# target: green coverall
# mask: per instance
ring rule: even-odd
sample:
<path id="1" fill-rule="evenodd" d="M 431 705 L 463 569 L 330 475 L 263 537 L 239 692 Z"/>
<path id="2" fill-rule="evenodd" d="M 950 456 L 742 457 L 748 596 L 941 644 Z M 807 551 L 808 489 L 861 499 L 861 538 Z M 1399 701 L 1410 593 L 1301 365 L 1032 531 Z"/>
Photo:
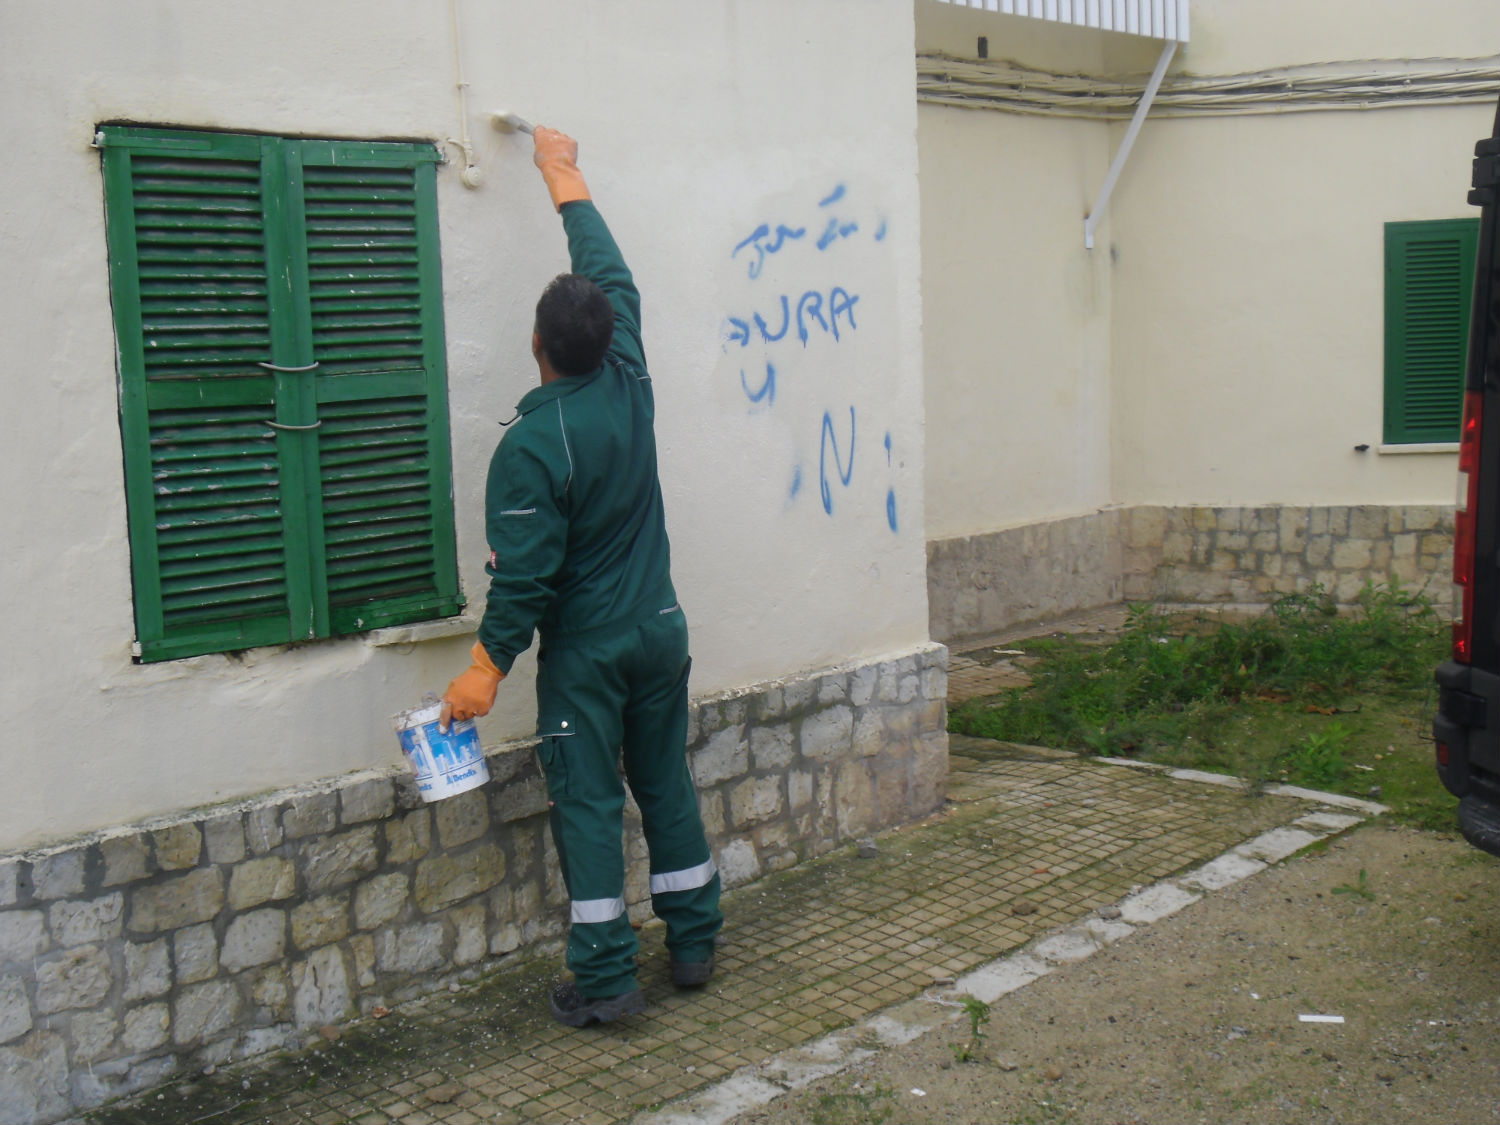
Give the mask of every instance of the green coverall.
<path id="1" fill-rule="evenodd" d="M 485 498 L 491 584 L 478 637 L 499 671 L 507 673 L 538 631 L 538 752 L 547 781 L 551 827 L 572 907 L 567 962 L 584 997 L 612 997 L 635 989 L 636 938 L 625 911 L 620 760 L 641 814 L 650 856 L 650 887 L 654 911 L 666 924 L 666 944 L 674 960 L 699 963 L 710 958 L 722 918 L 718 907 L 720 882 L 703 830 L 685 751 L 689 667 L 687 624 L 673 590 L 653 428 L 654 397 L 641 343 L 639 294 L 609 230 L 591 201 L 566 202 L 561 209 L 573 270 L 601 287 L 615 311 L 614 335 L 602 366 L 588 375 L 563 377 L 527 393 L 491 461 Z"/>

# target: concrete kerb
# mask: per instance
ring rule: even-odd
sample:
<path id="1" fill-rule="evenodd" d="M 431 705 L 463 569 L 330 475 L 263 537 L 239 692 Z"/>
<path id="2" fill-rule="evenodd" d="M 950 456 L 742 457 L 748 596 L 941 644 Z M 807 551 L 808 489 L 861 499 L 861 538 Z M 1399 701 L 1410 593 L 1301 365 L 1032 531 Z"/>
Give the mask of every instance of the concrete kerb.
<path id="1" fill-rule="evenodd" d="M 1316 843 L 1341 834 L 1388 810 L 1381 804 L 1293 786 L 1271 786 L 1267 791 L 1318 805 L 1349 810 L 1346 814 L 1314 810 L 1247 840 L 1189 872 L 1134 891 L 1112 907 L 1044 934 L 1017 950 L 961 976 L 951 986 L 929 989 L 921 996 L 892 1006 L 858 1023 L 739 1070 L 720 1083 L 656 1110 L 636 1115 L 631 1125 L 716 1125 L 859 1064 L 882 1050 L 911 1042 L 933 1030 L 965 1019 L 962 999 L 967 995 L 988 1004 L 1027 986 L 1063 966 L 1077 962 L 1202 899 L 1205 894 L 1223 890 Z M 1177 770 L 1124 759 L 1096 759 L 1105 763 L 1158 770 L 1178 780 L 1203 784 L 1248 786 L 1242 779 L 1190 770 Z"/>

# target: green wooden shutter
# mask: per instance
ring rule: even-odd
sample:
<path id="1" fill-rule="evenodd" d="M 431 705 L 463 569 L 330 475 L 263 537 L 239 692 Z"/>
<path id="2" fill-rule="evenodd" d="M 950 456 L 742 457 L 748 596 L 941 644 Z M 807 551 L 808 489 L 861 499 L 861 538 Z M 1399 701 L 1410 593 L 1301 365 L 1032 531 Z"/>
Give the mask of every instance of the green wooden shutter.
<path id="1" fill-rule="evenodd" d="M 1458 441 L 1467 343 L 1479 225 L 1477 218 L 1385 224 L 1385 409 L 1384 440 L 1388 445 Z"/>
<path id="2" fill-rule="evenodd" d="M 461 608 L 454 553 L 432 146 L 298 141 L 182 131 L 108 127 L 101 129 L 139 652 L 146 661 L 264 645 L 455 613 Z"/>
<path id="3" fill-rule="evenodd" d="M 334 634 L 452 614 L 460 610 L 454 538 L 436 203 L 435 152 L 430 146 L 304 141 L 300 156 L 313 348 L 319 364 L 316 380 L 321 517 L 328 605 Z"/>
<path id="4" fill-rule="evenodd" d="M 257 138 L 129 130 L 107 131 L 104 153 L 114 314 L 119 348 L 119 375 L 138 640 L 143 658 L 158 659 L 290 640 L 281 479 L 273 431 L 263 421 L 274 416 L 274 378 L 260 363 L 274 360 L 261 145 Z"/>

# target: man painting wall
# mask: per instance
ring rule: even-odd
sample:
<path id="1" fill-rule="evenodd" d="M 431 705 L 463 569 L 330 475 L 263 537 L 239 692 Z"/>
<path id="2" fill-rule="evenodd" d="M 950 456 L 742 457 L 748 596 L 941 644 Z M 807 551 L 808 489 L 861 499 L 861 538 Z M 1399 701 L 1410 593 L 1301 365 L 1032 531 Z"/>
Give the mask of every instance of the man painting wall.
<path id="1" fill-rule="evenodd" d="M 652 909 L 664 920 L 673 981 L 682 988 L 703 985 L 713 973 L 720 881 L 706 841 L 685 753 L 690 663 L 686 619 L 673 591 L 654 436 L 654 396 L 641 342 L 639 293 L 576 163 L 577 143 L 558 131 L 537 127 L 533 155 L 565 227 L 573 272 L 553 279 L 539 299 L 531 345 L 542 383 L 524 397 L 491 462 L 485 493 L 490 589 L 471 666 L 448 685 L 444 721 L 487 714 L 512 663 L 538 632 L 538 751 L 547 781 L 550 823 L 572 908 L 567 963 L 575 978 L 554 988 L 550 1007 L 556 1019 L 573 1026 L 613 1020 L 645 1010 L 636 975 L 637 941 L 625 911 L 620 761 L 639 808 L 650 855 Z"/>

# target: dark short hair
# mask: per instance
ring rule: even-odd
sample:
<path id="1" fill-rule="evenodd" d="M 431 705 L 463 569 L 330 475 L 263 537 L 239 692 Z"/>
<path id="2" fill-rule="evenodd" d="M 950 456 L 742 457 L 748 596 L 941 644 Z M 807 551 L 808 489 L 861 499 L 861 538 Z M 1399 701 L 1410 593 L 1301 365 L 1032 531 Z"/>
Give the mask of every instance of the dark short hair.
<path id="1" fill-rule="evenodd" d="M 592 281 L 577 274 L 560 274 L 546 286 L 536 306 L 535 328 L 549 362 L 558 374 L 568 376 L 588 374 L 600 366 L 613 334 L 614 311 L 603 291 Z"/>

